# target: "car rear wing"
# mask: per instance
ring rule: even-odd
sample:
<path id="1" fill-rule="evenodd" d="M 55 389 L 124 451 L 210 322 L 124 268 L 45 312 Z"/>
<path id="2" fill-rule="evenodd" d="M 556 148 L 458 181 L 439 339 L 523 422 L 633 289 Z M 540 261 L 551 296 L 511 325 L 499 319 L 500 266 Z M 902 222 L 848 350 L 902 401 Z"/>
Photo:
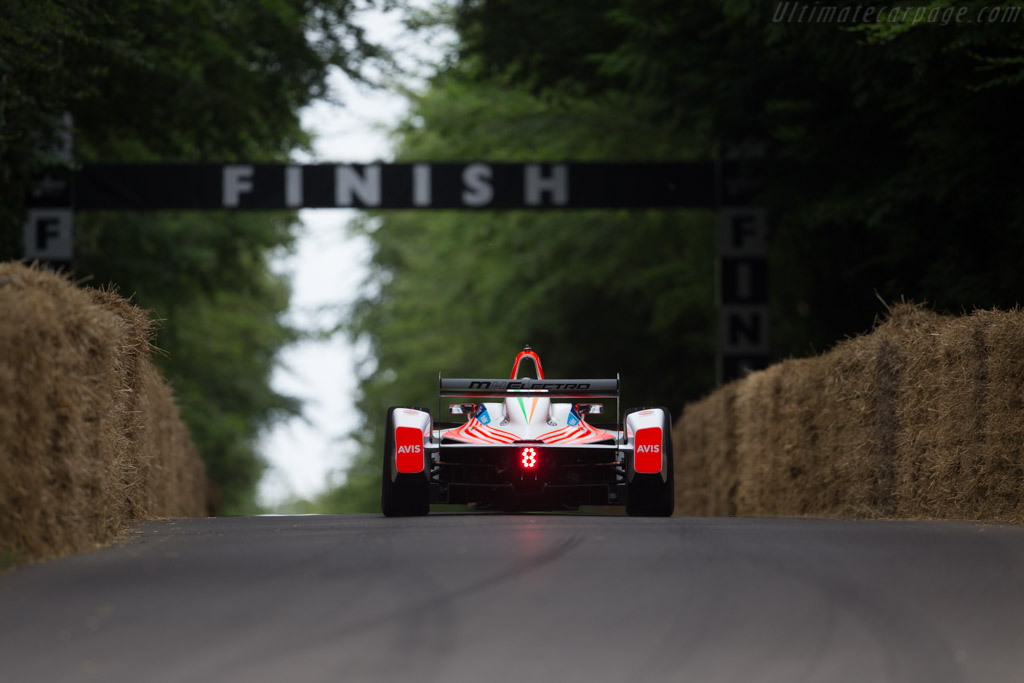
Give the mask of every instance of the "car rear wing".
<path id="1" fill-rule="evenodd" d="M 598 398 L 619 399 L 619 378 L 609 379 L 499 379 L 447 378 L 439 376 L 439 397 L 501 397 L 527 394 L 555 398 L 591 399 Z"/>

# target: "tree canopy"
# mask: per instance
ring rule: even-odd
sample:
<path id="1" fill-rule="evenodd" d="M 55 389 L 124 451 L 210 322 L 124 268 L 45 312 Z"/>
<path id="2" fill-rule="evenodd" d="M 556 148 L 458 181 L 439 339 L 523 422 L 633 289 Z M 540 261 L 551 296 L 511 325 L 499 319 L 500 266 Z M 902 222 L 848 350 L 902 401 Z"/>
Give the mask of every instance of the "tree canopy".
<path id="1" fill-rule="evenodd" d="M 370 64 L 380 71 L 391 68 L 387 50 L 369 42 L 352 17 L 362 7 L 391 4 L 352 0 L 290 0 L 112 3 L 101 0 L 2 0 L 0 20 L 0 259 L 21 258 L 24 197 L 39 172 L 55 161 L 48 152 L 66 113 L 72 114 L 75 162 L 284 161 L 291 151 L 310 143 L 299 123 L 299 110 L 316 98 L 327 96 L 326 75 L 335 68 L 358 80 Z M 270 271 L 270 255 L 293 244 L 296 226 L 295 214 L 161 213 L 79 213 L 76 217 L 74 275 L 98 286 L 113 283 L 162 322 L 157 343 L 165 353 L 157 360 L 174 388 L 193 437 L 220 492 L 222 513 L 253 510 L 255 488 L 264 466 L 256 448 L 259 435 L 275 419 L 297 413 L 298 402 L 274 392 L 268 383 L 279 350 L 301 334 L 280 321 L 289 297 L 288 281 Z"/>
<path id="2" fill-rule="evenodd" d="M 396 151 L 403 160 L 717 159 L 741 150 L 756 150 L 760 204 L 768 209 L 772 228 L 770 271 L 773 353 L 777 358 L 812 353 L 869 328 L 885 302 L 909 297 L 947 311 L 1018 304 L 1024 287 L 1024 199 L 1018 191 L 1024 115 L 1024 17 L 1011 4 L 970 1 L 955 6 L 963 21 L 943 21 L 948 2 L 922 4 L 922 12 L 848 19 L 859 3 L 834 2 L 836 14 L 812 22 L 779 16 L 780 3 L 757 0 L 570 0 L 554 3 L 525 0 L 458 0 L 444 17 L 457 31 L 458 44 L 396 134 Z M 523 342 L 538 348 L 551 372 L 601 374 L 621 370 L 630 400 L 667 404 L 674 411 L 711 388 L 715 326 L 713 215 L 681 212 L 607 212 L 387 214 L 365 221 L 364 229 L 376 246 L 371 287 L 349 329 L 373 349 L 362 384 L 363 448 L 346 487 L 326 497 L 329 505 L 372 510 L 380 455 L 380 426 L 386 405 L 432 404 L 437 372 L 500 374 Z"/>
<path id="3" fill-rule="evenodd" d="M 543 4 L 510 0 L 461 1 L 457 12 L 462 58 L 549 98 L 575 92 L 624 93 L 654 103 L 653 118 L 689 135 L 704 153 L 725 154 L 734 146 L 752 142 L 764 152 L 761 202 L 773 212 L 772 276 L 776 354 L 802 354 L 868 327 L 878 309 L 876 294 L 887 301 L 908 296 L 954 312 L 975 306 L 1011 306 L 1020 301 L 1024 216 L 1017 163 L 1024 141 L 1018 133 L 1024 116 L 1024 15 L 1013 3 L 963 2 L 948 16 L 949 2 L 931 2 L 901 13 L 892 11 L 864 20 L 801 21 L 779 16 L 780 3 L 755 0 L 700 0 L 692 2 L 614 0 L 560 3 L 557 12 L 547 12 Z M 860 3 L 838 2 L 835 10 L 856 9 Z"/>

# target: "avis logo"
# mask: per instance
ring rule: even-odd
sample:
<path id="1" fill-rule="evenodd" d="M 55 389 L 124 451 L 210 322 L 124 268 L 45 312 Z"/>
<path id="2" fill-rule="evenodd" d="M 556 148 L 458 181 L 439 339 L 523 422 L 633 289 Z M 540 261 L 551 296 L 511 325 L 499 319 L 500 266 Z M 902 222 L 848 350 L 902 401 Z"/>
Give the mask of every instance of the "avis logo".
<path id="1" fill-rule="evenodd" d="M 636 453 L 645 453 L 660 454 L 660 444 L 642 444 L 637 446 Z"/>
<path id="2" fill-rule="evenodd" d="M 397 453 L 401 454 L 405 453 L 418 454 L 421 452 L 421 445 L 403 445 L 398 447 Z"/>

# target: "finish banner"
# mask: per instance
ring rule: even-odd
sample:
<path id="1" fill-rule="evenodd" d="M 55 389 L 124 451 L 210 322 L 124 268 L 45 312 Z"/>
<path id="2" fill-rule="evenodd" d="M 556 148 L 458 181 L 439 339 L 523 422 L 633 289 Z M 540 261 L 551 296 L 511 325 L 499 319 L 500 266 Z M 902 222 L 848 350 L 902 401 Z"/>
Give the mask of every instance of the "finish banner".
<path id="1" fill-rule="evenodd" d="M 346 208 L 377 209 L 540 209 L 563 208 L 714 208 L 724 198 L 716 180 L 716 165 L 708 162 L 641 163 L 472 163 L 320 164 L 310 165 L 264 164 L 87 164 L 73 175 L 73 208 L 77 210 L 160 210 Z"/>

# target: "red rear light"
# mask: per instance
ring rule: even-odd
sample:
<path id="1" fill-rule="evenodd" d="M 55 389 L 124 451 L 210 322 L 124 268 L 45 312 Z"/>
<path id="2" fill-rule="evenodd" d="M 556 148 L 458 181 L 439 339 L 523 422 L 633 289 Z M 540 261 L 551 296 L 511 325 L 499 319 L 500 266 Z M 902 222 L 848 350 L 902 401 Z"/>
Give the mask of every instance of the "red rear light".
<path id="1" fill-rule="evenodd" d="M 538 462 L 537 451 L 532 447 L 525 447 L 521 452 L 521 458 L 520 460 L 523 467 L 527 469 L 531 469 L 536 467 Z"/>

